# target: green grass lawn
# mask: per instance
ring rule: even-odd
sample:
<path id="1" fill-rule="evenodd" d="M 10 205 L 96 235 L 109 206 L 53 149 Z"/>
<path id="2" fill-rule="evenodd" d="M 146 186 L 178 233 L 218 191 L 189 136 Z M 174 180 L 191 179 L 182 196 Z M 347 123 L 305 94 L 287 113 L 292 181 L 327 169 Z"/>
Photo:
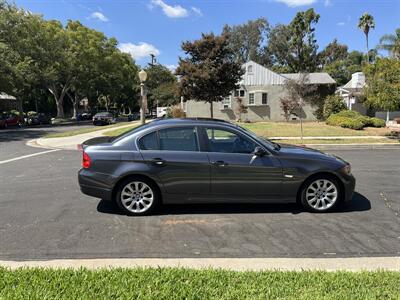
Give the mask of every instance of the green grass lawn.
<path id="1" fill-rule="evenodd" d="M 50 133 L 44 136 L 46 138 L 51 138 L 66 137 L 87 133 L 92 132 L 109 128 L 112 128 L 129 124 L 131 122 L 120 122 L 115 124 L 103 126 L 99 126 L 87 127 L 73 130 L 64 132 Z"/>
<path id="2" fill-rule="evenodd" d="M 65 269 L 19 269 L 14 272 L 0 267 L 0 299 L 278 299 L 399 299 L 400 291 L 400 272 L 379 271 L 375 272 L 332 272 L 314 271 L 292 272 L 269 271 L 257 272 L 241 272 L 218 270 L 200 270 L 165 268 L 133 269 L 118 269 L 91 271 L 84 269 L 77 270 Z"/>
<path id="3" fill-rule="evenodd" d="M 304 122 L 303 124 L 304 136 L 374 136 L 387 135 L 391 132 L 385 128 L 366 128 L 362 130 L 356 130 L 327 125 L 322 122 Z M 240 125 L 248 129 L 261 136 L 268 137 L 292 137 L 301 136 L 300 127 L 300 123 L 288 122 L 260 122 L 258 123 L 241 123 Z"/>
<path id="4" fill-rule="evenodd" d="M 301 145 L 302 144 L 371 144 L 382 143 L 399 144 L 399 140 L 397 139 L 381 138 L 378 139 L 374 138 L 375 139 L 365 138 L 363 139 L 355 137 L 356 138 L 348 139 L 305 139 L 302 141 L 301 139 L 289 140 L 272 140 L 278 143 L 287 144 Z"/>

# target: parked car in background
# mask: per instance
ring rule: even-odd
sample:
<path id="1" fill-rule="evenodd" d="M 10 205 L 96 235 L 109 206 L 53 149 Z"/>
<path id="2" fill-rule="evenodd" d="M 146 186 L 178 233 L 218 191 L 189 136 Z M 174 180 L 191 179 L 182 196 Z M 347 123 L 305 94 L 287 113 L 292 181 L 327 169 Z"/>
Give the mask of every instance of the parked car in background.
<path id="1" fill-rule="evenodd" d="M 3 122 L 3 127 L 6 128 L 10 126 L 19 126 L 21 127 L 24 122 L 22 118 L 17 115 L 13 113 L 3 113 L 2 116 Z"/>
<path id="2" fill-rule="evenodd" d="M 128 115 L 128 121 L 130 121 L 139 120 L 140 118 L 140 114 L 137 112 L 133 112 L 135 113 L 130 113 L 132 114 Z"/>
<path id="3" fill-rule="evenodd" d="M 92 119 L 93 125 L 108 125 L 112 124 L 116 122 L 114 115 L 110 112 L 100 112 L 96 114 L 95 114 Z"/>
<path id="4" fill-rule="evenodd" d="M 113 201 L 127 214 L 134 215 L 148 214 L 161 204 L 178 203 L 215 203 L 222 202 L 263 203 L 300 203 L 308 210 L 314 212 L 327 212 L 333 210 L 342 202 L 351 201 L 355 185 L 355 180 L 351 172 L 350 164 L 338 157 L 309 148 L 290 145 L 278 144 L 257 136 L 253 133 L 239 126 L 228 122 L 208 119 L 160 119 L 138 127 L 116 138 L 102 137 L 89 140 L 82 145 L 83 153 L 82 167 L 78 176 L 81 191 L 87 195 Z"/>
<path id="5" fill-rule="evenodd" d="M 92 119 L 92 113 L 90 112 L 82 112 L 77 114 L 77 121 L 81 121 L 90 120 Z"/>
<path id="6" fill-rule="evenodd" d="M 36 125 L 51 124 L 51 118 L 45 114 L 43 113 L 39 113 L 37 114 L 28 116 L 26 119 L 26 123 L 29 125 Z"/>
<path id="7" fill-rule="evenodd" d="M 7 126 L 6 121 L 6 117 L 2 114 L 0 114 L 0 128 L 6 128 Z"/>

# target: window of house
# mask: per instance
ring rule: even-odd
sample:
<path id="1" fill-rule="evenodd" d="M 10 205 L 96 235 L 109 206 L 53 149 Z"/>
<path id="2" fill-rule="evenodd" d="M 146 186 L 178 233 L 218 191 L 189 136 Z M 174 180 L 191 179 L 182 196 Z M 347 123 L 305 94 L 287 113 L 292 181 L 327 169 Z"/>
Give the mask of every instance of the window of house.
<path id="1" fill-rule="evenodd" d="M 254 105 L 255 104 L 255 100 L 254 93 L 249 93 L 249 105 Z"/>
<path id="2" fill-rule="evenodd" d="M 159 130 L 159 136 L 160 150 L 173 151 L 199 151 L 198 141 L 197 136 L 196 129 L 193 127 L 176 127 L 174 128 L 170 128 Z"/>
<path id="3" fill-rule="evenodd" d="M 251 140 L 233 132 L 222 129 L 212 128 L 206 128 L 206 130 L 208 141 L 209 150 L 212 152 L 231 153 L 235 153 L 248 154 L 253 153 L 255 148 L 258 145 Z"/>
<path id="4" fill-rule="evenodd" d="M 268 94 L 266 93 L 262 93 L 262 103 L 263 105 L 267 105 L 267 98 Z"/>
<path id="5" fill-rule="evenodd" d="M 247 68 L 247 72 L 250 73 L 254 72 L 253 71 L 253 66 L 251 65 L 250 64 Z"/>
<path id="6" fill-rule="evenodd" d="M 159 149 L 158 144 L 157 132 L 153 132 L 149 134 L 148 134 L 141 138 L 139 142 L 139 146 L 140 150 L 157 150 Z"/>
<path id="7" fill-rule="evenodd" d="M 221 109 L 227 109 L 231 108 L 231 97 L 228 97 L 224 98 L 221 102 Z"/>
<path id="8" fill-rule="evenodd" d="M 239 90 L 235 90 L 234 93 L 234 97 L 239 97 Z"/>
<path id="9" fill-rule="evenodd" d="M 245 91 L 244 90 L 240 90 L 239 93 L 240 93 L 240 97 L 244 97 L 245 95 Z"/>

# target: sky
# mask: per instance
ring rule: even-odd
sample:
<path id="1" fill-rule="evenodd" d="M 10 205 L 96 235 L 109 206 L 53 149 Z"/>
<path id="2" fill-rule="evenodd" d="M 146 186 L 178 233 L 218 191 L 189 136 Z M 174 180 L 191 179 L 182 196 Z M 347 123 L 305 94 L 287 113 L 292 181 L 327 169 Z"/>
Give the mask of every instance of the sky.
<path id="1" fill-rule="evenodd" d="M 318 43 L 321 50 L 336 37 L 340 43 L 348 44 L 349 50 L 365 51 L 365 36 L 357 27 L 358 19 L 363 13 L 367 12 L 375 16 L 376 28 L 370 32 L 370 48 L 376 46 L 382 34 L 395 33 L 395 29 L 400 27 L 400 0 L 14 0 L 17 5 L 32 12 L 43 15 L 45 19 L 56 19 L 65 24 L 69 19 L 78 20 L 86 26 L 103 32 L 109 37 L 115 37 L 119 42 L 119 47 L 122 51 L 130 53 L 138 64 L 145 66 L 150 60 L 150 53 L 156 54 L 158 62 L 172 68 L 177 65 L 178 57 L 184 55 L 180 48 L 182 41 L 198 39 L 202 32 L 207 33 L 212 32 L 219 34 L 225 24 L 237 25 L 259 17 L 265 17 L 272 26 L 278 23 L 288 24 L 297 12 L 313 8 L 320 16 L 320 20 L 316 27 L 316 34 Z"/>

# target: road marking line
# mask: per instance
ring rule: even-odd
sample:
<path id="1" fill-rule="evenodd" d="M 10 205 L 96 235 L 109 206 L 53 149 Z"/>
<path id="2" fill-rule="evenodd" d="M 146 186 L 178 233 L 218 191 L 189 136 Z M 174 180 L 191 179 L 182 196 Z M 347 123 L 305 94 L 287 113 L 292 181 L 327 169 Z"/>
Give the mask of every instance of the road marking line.
<path id="1" fill-rule="evenodd" d="M 347 258 L 142 258 L 131 259 L 127 258 L 107 259 L 65 259 L 25 261 L 5 261 L 0 260 L 0 266 L 13 269 L 28 267 L 55 268 L 71 268 L 78 269 L 82 267 L 90 269 L 109 268 L 144 268 L 151 267 L 155 268 L 164 267 L 180 267 L 197 269 L 212 268 L 242 271 L 247 271 L 251 270 L 255 271 L 268 270 L 294 271 L 313 270 L 338 271 L 338 270 L 355 271 L 368 270 L 370 271 L 383 269 L 396 271 L 400 271 L 400 257 L 351 257 Z"/>
<path id="2" fill-rule="evenodd" d="M 60 149 L 51 149 L 53 150 L 49 150 L 36 153 L 31 154 L 18 157 L 6 160 L 0 161 L 0 164 L 3 164 L 19 160 L 36 156 L 53 152 L 62 150 Z"/>

